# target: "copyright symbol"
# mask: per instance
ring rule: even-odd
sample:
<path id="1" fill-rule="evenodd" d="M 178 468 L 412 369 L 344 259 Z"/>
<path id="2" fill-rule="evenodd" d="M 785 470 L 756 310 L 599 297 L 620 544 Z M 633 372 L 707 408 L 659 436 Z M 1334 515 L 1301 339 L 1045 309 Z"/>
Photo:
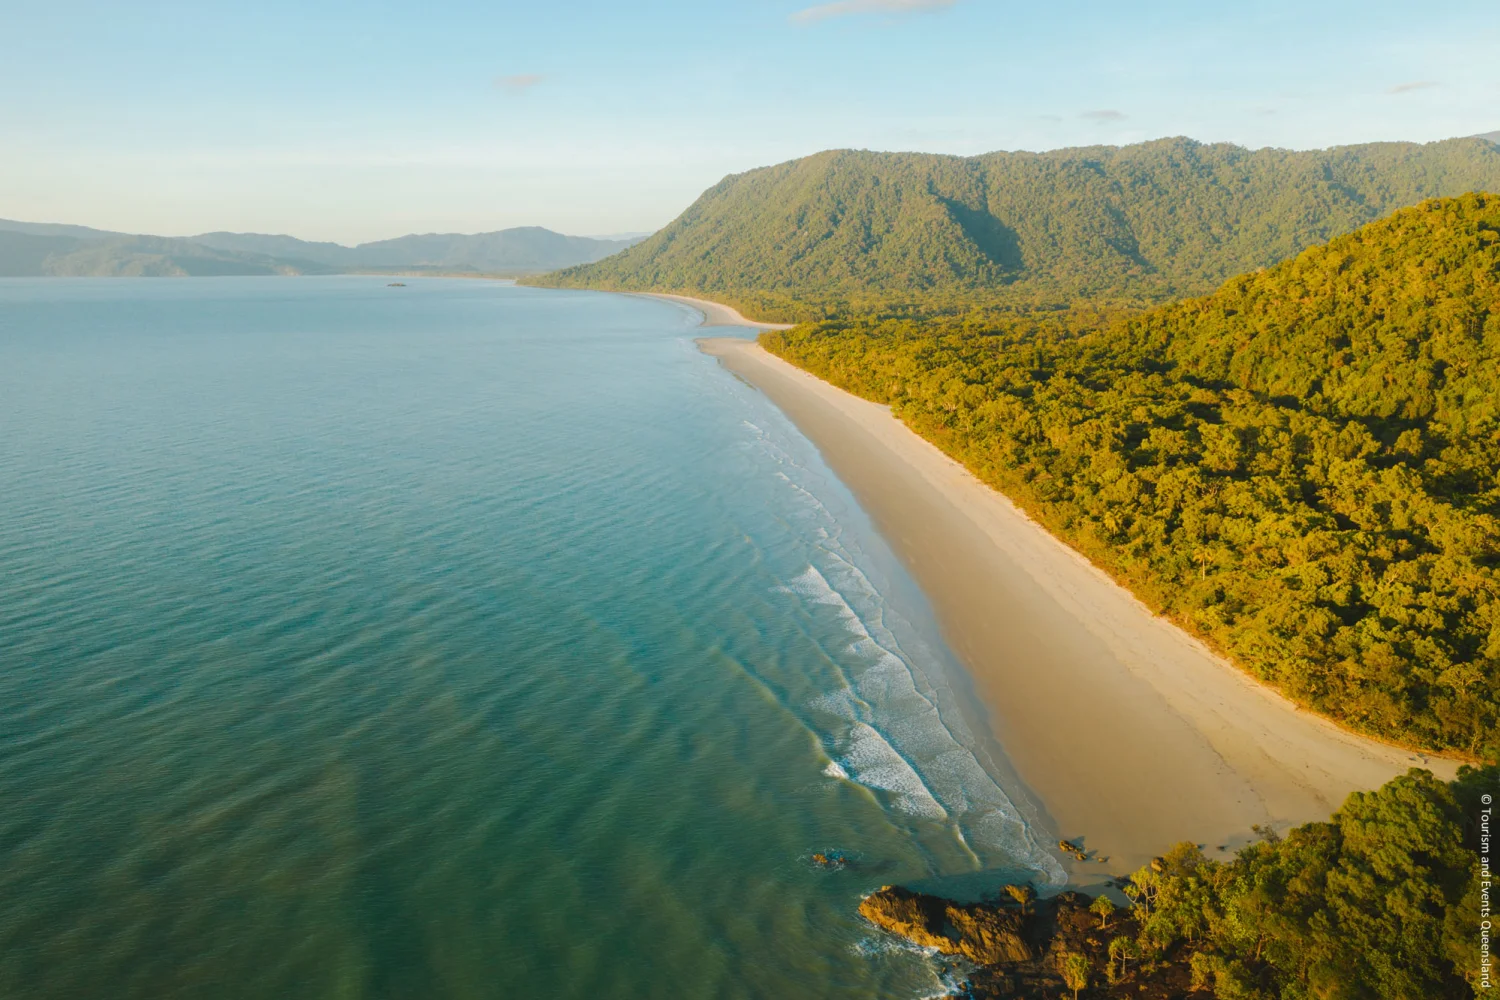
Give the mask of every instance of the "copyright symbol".
<path id="1" fill-rule="evenodd" d="M 1491 804 L 1492 800 L 1492 796 L 1488 794 L 1484 794 L 1480 797 L 1483 804 L 1487 805 Z"/>

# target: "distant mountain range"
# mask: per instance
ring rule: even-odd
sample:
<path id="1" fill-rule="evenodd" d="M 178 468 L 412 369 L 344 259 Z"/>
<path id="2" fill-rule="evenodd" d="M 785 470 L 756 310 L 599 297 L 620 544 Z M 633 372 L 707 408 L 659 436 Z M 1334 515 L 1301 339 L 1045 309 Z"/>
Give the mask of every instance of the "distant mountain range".
<path id="1" fill-rule="evenodd" d="M 219 232 L 190 237 L 161 237 L 110 232 L 82 226 L 0 220 L 0 276 L 182 276 L 318 274 L 357 272 L 490 274 L 520 276 L 598 261 L 639 241 L 640 237 L 603 239 L 562 235 L 540 227 L 520 227 L 490 233 L 411 235 L 349 247 L 334 243 L 304 241 L 289 236 Z"/>
<path id="2" fill-rule="evenodd" d="M 1500 144 L 1500 130 L 1491 132 L 1481 134 L 1475 137 L 1485 139 L 1493 143 Z"/>
<path id="3" fill-rule="evenodd" d="M 1500 192 L 1500 145 L 1473 137 L 1426 144 L 1381 143 L 1308 151 L 1246 148 L 1174 138 L 1121 147 L 1097 146 L 1038 153 L 1000 152 L 971 157 L 836 150 L 724 178 L 657 234 L 616 256 L 527 281 L 546 285 L 704 294 L 760 311 L 764 318 L 801 319 L 859 302 L 1000 300 L 1020 304 L 1059 304 L 1086 298 L 1146 303 L 1210 291 L 1231 276 L 1271 265 L 1422 199 L 1481 190 Z"/>

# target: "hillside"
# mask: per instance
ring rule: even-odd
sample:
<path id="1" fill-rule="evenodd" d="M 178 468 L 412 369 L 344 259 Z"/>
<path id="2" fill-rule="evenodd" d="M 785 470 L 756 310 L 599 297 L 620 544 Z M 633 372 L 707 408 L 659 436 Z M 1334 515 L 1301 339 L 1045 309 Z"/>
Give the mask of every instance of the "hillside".
<path id="1" fill-rule="evenodd" d="M 633 244 L 633 240 L 608 240 L 563 235 L 540 227 L 520 227 L 480 234 L 416 234 L 349 247 L 333 243 L 312 243 L 285 236 L 269 236 L 257 234 L 209 233 L 190 238 L 196 243 L 223 250 L 309 259 L 342 270 L 425 270 L 485 273 L 527 273 L 600 260 Z"/>
<path id="2" fill-rule="evenodd" d="M 1466 754 L 1500 751 L 1500 195 L 1467 195 L 1407 209 L 1266 271 L 1235 278 L 1213 294 L 1088 331 L 1089 317 L 1024 317 L 978 329 L 960 319 L 938 324 L 875 317 L 828 322 L 762 338 L 766 348 L 835 384 L 881 402 L 1142 597 L 1302 704 L 1374 736 Z"/>
<path id="3" fill-rule="evenodd" d="M 674 222 L 639 245 L 600 263 L 576 267 L 536 280 L 538 284 L 706 294 L 806 318 L 793 300 L 971 298 L 978 292 L 1016 302 L 1057 303 L 1084 297 L 1153 302 L 1210 290 L 1233 274 L 1267 266 L 1424 198 L 1500 188 L 1500 148 L 1477 138 L 1422 144 L 1385 143 L 1306 152 L 1202 144 L 1180 137 L 1124 147 L 1089 147 L 1042 153 L 996 153 L 967 158 L 923 154 L 832 151 L 726 178 L 705 193 Z"/>
<path id="4" fill-rule="evenodd" d="M 315 262 L 329 267 L 341 269 L 353 265 L 352 249 L 337 243 L 305 241 L 291 236 L 249 233 L 212 232 L 189 237 L 194 243 L 214 249 L 227 252 L 259 254 L 276 257 L 295 257 Z"/>
<path id="5" fill-rule="evenodd" d="M 0 230 L 42 236 L 65 236 L 86 239 L 99 239 L 125 236 L 129 234 L 100 230 L 84 226 L 50 223 L 35 223 L 0 219 Z"/>
<path id="6" fill-rule="evenodd" d="M 106 234 L 95 236 L 40 235 L 0 229 L 0 276 L 143 276 L 154 277 L 256 275 L 329 273 L 332 269 L 311 261 L 276 258 L 264 255 L 216 250 L 184 239 Z"/>
<path id="7" fill-rule="evenodd" d="M 411 235 L 349 247 L 334 243 L 304 241 L 290 236 L 218 232 L 183 238 L 130 235 L 70 225 L 0 220 L 0 276 L 46 275 L 93 276 L 166 276 L 303 274 L 375 271 L 521 275 L 598 260 L 638 241 L 630 238 L 617 240 L 567 236 L 537 227 L 522 227 L 488 233 Z"/>

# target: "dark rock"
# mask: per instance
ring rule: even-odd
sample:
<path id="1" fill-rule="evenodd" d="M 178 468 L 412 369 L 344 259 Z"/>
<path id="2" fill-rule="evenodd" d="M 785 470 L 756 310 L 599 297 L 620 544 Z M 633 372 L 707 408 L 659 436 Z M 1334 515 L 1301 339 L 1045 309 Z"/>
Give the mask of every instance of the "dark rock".
<path id="1" fill-rule="evenodd" d="M 1026 939 L 1027 916 L 1019 911 L 982 904 L 959 904 L 900 888 L 887 886 L 869 896 L 860 905 L 860 914 L 881 929 L 898 934 L 924 947 L 932 947 L 945 954 L 960 955 L 980 965 L 1022 962 L 1035 958 L 1035 951 Z"/>
<path id="2" fill-rule="evenodd" d="M 1141 931 L 1135 911 L 1124 906 L 1106 931 L 1099 928 L 1098 917 L 1089 911 L 1092 897 L 1072 891 L 1032 903 L 1027 909 L 990 903 L 962 904 L 888 885 L 862 901 L 859 912 L 876 926 L 947 955 L 962 956 L 976 965 L 958 996 L 967 1000 L 1056 1000 L 1071 996 L 1060 973 L 1067 954 L 1083 954 L 1095 969 L 1086 996 L 1095 1000 L 1189 1000 L 1206 994 L 1192 992 L 1190 984 L 1190 950 L 1180 950 L 1149 967 L 1134 962 L 1116 982 L 1106 982 L 1109 940 L 1117 936 L 1134 936 Z"/>

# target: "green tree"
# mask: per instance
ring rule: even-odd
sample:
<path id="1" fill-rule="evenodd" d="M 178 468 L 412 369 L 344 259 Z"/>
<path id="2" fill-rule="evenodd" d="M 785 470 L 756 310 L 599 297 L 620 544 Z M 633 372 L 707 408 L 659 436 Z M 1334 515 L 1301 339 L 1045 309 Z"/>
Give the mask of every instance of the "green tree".
<path id="1" fill-rule="evenodd" d="M 1112 939 L 1108 946 L 1109 963 L 1106 970 L 1107 979 L 1113 986 L 1128 975 L 1130 961 L 1139 957 L 1140 953 L 1135 938 L 1121 935 Z"/>
<path id="2" fill-rule="evenodd" d="M 1004 887 L 1004 891 L 1020 905 L 1023 913 L 1028 913 L 1030 906 L 1037 896 L 1033 887 L 1028 884 L 1009 884 Z"/>
<path id="3" fill-rule="evenodd" d="M 1087 300 L 1142 304 L 1207 293 L 1232 276 L 1273 265 L 1421 199 L 1500 189 L 1500 148 L 1480 139 L 1459 139 L 1425 145 L 1386 143 L 1310 151 L 1256 150 L 1173 137 L 1119 148 L 1094 146 L 1041 153 L 1002 152 L 970 157 L 836 150 L 728 177 L 706 191 L 670 225 L 638 245 L 603 260 L 533 280 L 549 285 L 698 294 L 729 301 L 765 318 L 820 320 L 909 305 L 955 307 L 992 302 L 1020 308 L 1051 307 Z"/>
<path id="4" fill-rule="evenodd" d="M 1093 965 L 1085 955 L 1077 953 L 1068 953 L 1062 956 L 1061 971 L 1066 986 L 1072 990 L 1076 1000 L 1080 991 L 1088 987 Z"/>
<path id="5" fill-rule="evenodd" d="M 1110 919 L 1117 909 L 1116 904 L 1106 895 L 1102 894 L 1095 898 L 1090 907 L 1090 911 L 1100 918 L 1100 929 L 1108 929 Z"/>
<path id="6" fill-rule="evenodd" d="M 1138 908 L 1135 938 L 1118 937 L 1110 944 L 1111 980 L 1124 973 L 1128 957 L 1162 958 L 1185 946 L 1195 949 L 1190 965 L 1196 989 L 1212 982 L 1216 995 L 1226 998 L 1447 1000 L 1471 996 L 1472 938 L 1479 908 L 1472 873 L 1477 862 L 1477 841 L 1469 817 L 1479 796 L 1500 783 L 1500 768 L 1466 769 L 1449 785 L 1416 768 L 1373 792 L 1352 794 L 1330 822 L 1309 824 L 1247 846 L 1230 863 L 1210 862 L 1185 844 L 1131 878 L 1149 886 L 1150 909 Z"/>
<path id="7" fill-rule="evenodd" d="M 1500 425 L 1500 195 L 1470 194 L 1405 210 L 1267 270 L 1234 278 L 1213 295 L 1134 315 L 1105 309 L 895 308 L 831 319 L 761 338 L 767 349 L 837 385 L 880 403 L 1163 613 L 1299 703 L 1377 738 L 1480 757 L 1500 751 Z"/>

